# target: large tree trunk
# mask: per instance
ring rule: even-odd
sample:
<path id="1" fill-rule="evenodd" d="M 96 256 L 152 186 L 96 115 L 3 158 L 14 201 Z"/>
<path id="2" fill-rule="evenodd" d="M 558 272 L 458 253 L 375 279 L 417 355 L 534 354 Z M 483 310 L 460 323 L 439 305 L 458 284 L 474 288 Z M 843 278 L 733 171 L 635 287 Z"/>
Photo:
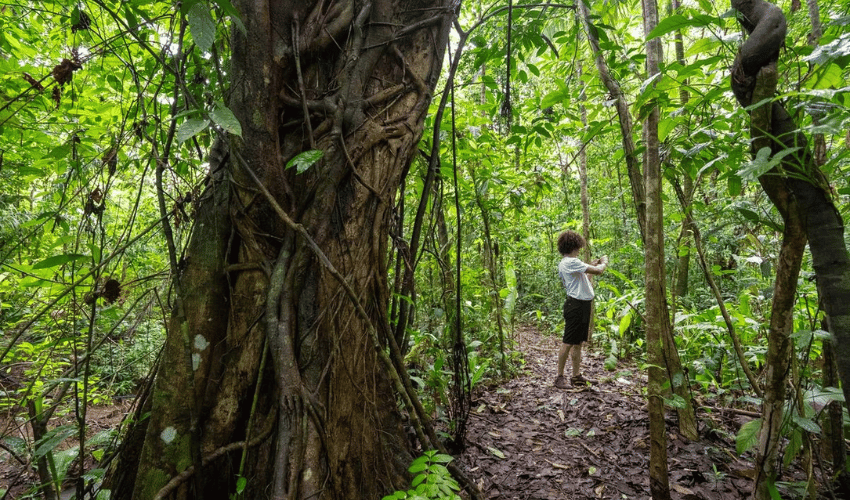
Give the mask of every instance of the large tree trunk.
<path id="1" fill-rule="evenodd" d="M 781 168 L 771 172 L 780 178 L 785 190 L 793 194 L 800 219 L 804 225 L 812 255 L 819 293 L 824 305 L 835 346 L 844 395 L 850 405 L 850 259 L 844 238 L 844 227 L 842 218 L 834 204 L 828 181 L 814 162 L 806 138 L 780 102 L 771 102 L 769 112 L 770 128 L 758 134 L 771 139 L 765 147 L 769 147 L 771 156 L 794 147 L 793 152 L 782 158 Z M 785 38 L 786 27 L 784 15 L 779 8 L 762 0 L 732 0 L 732 7 L 743 13 L 742 24 L 751 35 L 740 49 L 732 68 L 732 89 L 739 103 L 744 107 L 754 103 L 753 94 L 758 85 L 768 85 L 769 80 L 775 89 L 778 78 L 775 62 Z M 763 148 L 753 149 L 754 156 Z"/>
<path id="2" fill-rule="evenodd" d="M 779 166 L 759 178 L 763 188 L 783 216 L 786 224 L 783 257 L 791 259 L 792 253 L 785 254 L 791 238 L 798 247 L 808 238 L 816 274 L 819 294 L 827 314 L 829 329 L 832 334 L 845 398 L 850 401 L 850 313 L 850 260 L 844 239 L 843 220 L 833 203 L 827 180 L 814 162 L 805 137 L 780 102 L 768 102 L 751 111 L 753 157 L 765 148 L 773 155 L 794 148 L 791 153 L 783 157 Z M 742 12 L 742 25 L 751 34 L 739 51 L 732 68 L 732 89 L 738 102 L 745 107 L 773 96 L 779 79 L 776 64 L 786 31 L 785 17 L 779 8 L 762 0 L 732 0 L 732 7 Z M 784 312 L 774 303 L 772 315 L 767 387 L 757 461 L 757 474 L 754 485 L 753 499 L 769 498 L 767 484 L 775 473 L 775 458 L 784 397 L 784 380 L 787 370 L 789 316 L 792 304 L 789 300 Z M 777 286 L 794 287 L 793 276 L 777 275 Z M 788 271 L 796 274 L 793 263 L 788 263 Z M 786 330 L 774 332 L 777 327 Z"/>
<path id="3" fill-rule="evenodd" d="M 208 198 L 201 204 L 197 226 L 178 283 L 185 318 L 173 317 L 152 397 L 152 410 L 131 498 L 148 499 L 169 492 L 171 498 L 225 499 L 236 491 L 237 476 L 247 478 L 244 498 L 335 499 L 377 498 L 405 484 L 410 451 L 396 403 L 399 381 L 383 350 L 393 344 L 387 319 L 388 297 L 386 260 L 389 227 L 395 198 L 422 133 L 422 126 L 440 70 L 453 12 L 449 1 L 357 1 L 235 0 L 247 30 L 233 32 L 230 106 L 242 125 L 242 139 L 232 139 Z M 302 173 L 284 165 L 306 150 L 322 150 L 323 158 Z M 424 417 L 408 408 L 413 425 Z M 191 455 L 196 446 L 202 458 Z"/>

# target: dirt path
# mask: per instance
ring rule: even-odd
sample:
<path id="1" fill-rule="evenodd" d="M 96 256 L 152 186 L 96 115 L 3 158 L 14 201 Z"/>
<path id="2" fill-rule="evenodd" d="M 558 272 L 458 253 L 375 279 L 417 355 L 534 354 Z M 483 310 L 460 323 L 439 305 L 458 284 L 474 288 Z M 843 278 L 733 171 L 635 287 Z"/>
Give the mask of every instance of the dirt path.
<path id="1" fill-rule="evenodd" d="M 519 333 L 519 347 L 526 355 L 525 375 L 474 396 L 469 423 L 467 450 L 458 459 L 458 463 L 491 499 L 545 500 L 564 499 L 650 499 L 648 475 L 648 417 L 641 391 L 645 384 L 645 375 L 634 367 L 622 368 L 612 372 L 604 370 L 601 354 L 591 352 L 583 361 L 584 374 L 596 382 L 591 387 L 562 390 L 553 387 L 559 340 L 525 329 Z M 741 423 L 747 420 L 728 413 L 728 419 L 702 413 L 700 425 L 701 442 L 689 443 L 675 432 L 675 415 L 668 415 L 668 458 L 672 498 L 681 500 L 746 498 L 751 488 L 752 463 L 749 458 L 740 459 L 735 454 L 734 435 Z"/>

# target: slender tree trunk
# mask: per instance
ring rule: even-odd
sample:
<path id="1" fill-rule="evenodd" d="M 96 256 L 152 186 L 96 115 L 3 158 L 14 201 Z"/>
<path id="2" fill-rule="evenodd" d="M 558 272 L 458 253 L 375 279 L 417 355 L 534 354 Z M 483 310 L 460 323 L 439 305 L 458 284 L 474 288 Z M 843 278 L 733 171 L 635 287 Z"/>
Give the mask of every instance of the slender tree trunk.
<path id="1" fill-rule="evenodd" d="M 645 122 L 646 150 L 645 178 L 646 192 L 645 264 L 646 272 L 646 324 L 648 377 L 648 403 L 650 423 L 650 492 L 654 500 L 670 500 L 663 398 L 663 385 L 666 379 L 665 374 L 661 367 L 664 359 L 661 343 L 664 331 L 669 324 L 665 287 L 663 205 L 661 194 L 662 180 L 659 152 L 658 131 L 659 109 L 653 105 Z M 647 42 L 647 72 L 650 77 L 658 74 L 661 48 L 658 38 Z M 644 31 L 646 35 L 657 25 L 657 8 L 655 0 L 643 0 Z"/>
<path id="2" fill-rule="evenodd" d="M 244 498 L 331 499 L 377 498 L 408 483 L 406 468 L 412 455 L 396 402 L 400 399 L 424 449 L 441 447 L 411 391 L 388 320 L 387 249 L 393 202 L 422 134 L 422 126 L 441 67 L 453 13 L 448 2 L 436 0 L 411 9 L 389 1 L 357 2 L 274 0 L 236 0 L 246 31 L 233 31 L 230 106 L 242 125 L 242 137 L 231 139 L 221 174 L 212 177 L 208 198 L 204 200 L 179 280 L 186 320 L 172 322 L 152 395 L 152 408 L 133 492 L 115 492 L 118 498 L 228 499 L 235 491 L 238 476 L 248 479 Z M 310 149 L 322 151 L 323 157 L 302 174 L 283 166 L 296 155 Z M 204 471 L 190 455 L 196 445 L 201 451 Z M 199 433 L 190 432 L 191 414 L 198 415 Z M 182 362 L 187 343 L 193 356 L 190 367 Z M 195 378 L 194 391 L 185 381 Z"/>
<path id="3" fill-rule="evenodd" d="M 39 457 L 36 461 L 36 469 L 40 483 L 39 490 L 44 500 L 56 500 L 58 493 L 55 489 L 55 479 L 51 472 L 48 461 L 48 456 L 52 451 Z M 29 400 L 27 407 L 30 419 L 30 424 L 34 443 L 38 443 L 44 438 L 48 431 L 47 421 L 49 420 L 37 410 L 35 402 Z"/>
<path id="4" fill-rule="evenodd" d="M 635 152 L 631 118 L 625 96 L 616 80 L 611 77 L 609 70 L 599 46 L 596 28 L 592 25 L 589 12 L 584 2 L 578 4 L 587 37 L 593 52 L 596 64 L 600 77 L 611 95 L 615 97 L 630 184 L 635 203 L 642 240 L 646 240 L 646 189 Z M 695 413 L 693 408 L 685 374 L 681 364 L 669 320 L 669 311 L 665 294 L 664 307 L 666 314 L 665 327 L 661 329 L 660 339 L 662 344 L 664 364 L 667 370 L 673 390 L 685 403 L 677 412 L 679 417 L 679 428 L 683 435 L 689 439 L 696 440 L 698 436 Z M 660 61 L 660 44 L 657 49 L 658 53 L 655 60 Z M 655 132 L 657 142 L 657 126 Z"/>
<path id="5" fill-rule="evenodd" d="M 588 190 L 587 167 L 587 155 L 585 146 L 580 148 L 579 153 L 578 167 L 580 182 L 580 200 L 582 212 L 582 234 L 587 244 L 583 250 L 585 262 L 590 262 L 592 258 L 592 251 L 590 243 L 590 212 Z M 582 61 L 578 61 L 577 68 L 578 76 L 578 80 L 582 82 L 579 97 L 580 104 L 579 105 L 580 117 L 584 130 L 586 131 L 588 123 L 585 103 L 586 99 L 586 85 L 582 79 L 583 69 Z M 595 327 L 595 300 L 591 306 L 591 312 L 588 338 L 588 342 L 592 342 L 593 335 Z"/>
<path id="6" fill-rule="evenodd" d="M 489 294 L 496 319 L 500 356 L 500 366 L 503 373 L 507 373 L 507 359 L 504 332 L 502 306 L 502 300 L 499 292 L 500 287 L 496 265 L 495 251 L 491 233 L 489 208 L 478 187 L 474 167 L 469 167 L 473 181 L 475 201 L 481 213 L 483 225 L 484 238 L 484 246 L 483 261 L 488 273 L 489 281 L 487 285 L 490 289 Z"/>
<path id="7" fill-rule="evenodd" d="M 828 406 L 828 423 L 825 427 L 825 438 L 828 444 L 830 451 L 829 455 L 831 459 L 831 475 L 837 479 L 835 486 L 838 493 L 845 498 L 850 497 L 850 475 L 846 470 L 847 452 L 843 432 L 843 408 L 839 401 L 831 401 Z M 824 369 L 823 388 L 830 387 L 834 388 L 839 386 L 839 382 L 834 351 L 831 341 L 823 341 L 823 347 Z M 824 319 L 822 327 L 826 330 L 827 326 Z"/>
<path id="8" fill-rule="evenodd" d="M 679 253 L 676 271 L 674 291 L 676 297 L 680 299 L 688 295 L 689 283 L 690 251 Z M 682 66 L 686 66 L 683 37 L 681 31 L 677 30 L 674 36 L 674 46 L 676 59 Z M 687 206 L 691 204 L 695 187 L 693 179 L 686 171 L 683 176 L 683 189 Z M 686 107 L 689 101 L 688 83 L 686 79 L 679 87 L 680 106 Z M 687 225 L 683 223 L 678 241 L 678 247 L 689 245 L 690 237 Z M 681 7 L 679 0 L 671 0 L 671 10 L 675 12 L 679 11 Z M 689 136 L 690 132 L 689 128 L 684 132 Z"/>

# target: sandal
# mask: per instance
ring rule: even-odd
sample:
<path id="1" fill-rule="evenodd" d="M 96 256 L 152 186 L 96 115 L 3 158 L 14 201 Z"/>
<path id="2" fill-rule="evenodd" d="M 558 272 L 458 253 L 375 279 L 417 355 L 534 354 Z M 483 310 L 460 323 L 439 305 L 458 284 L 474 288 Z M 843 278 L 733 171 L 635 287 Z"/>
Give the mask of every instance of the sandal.
<path id="1" fill-rule="evenodd" d="M 560 376 L 557 376 L 554 382 L 554 386 L 557 388 L 562 389 L 566 389 L 570 386 L 567 383 L 566 378 L 562 375 L 558 375 Z"/>
<path id="2" fill-rule="evenodd" d="M 570 380 L 572 385 L 582 385 L 590 384 L 594 383 L 590 380 L 585 378 L 583 375 L 579 374 L 580 375 L 572 376 Z"/>

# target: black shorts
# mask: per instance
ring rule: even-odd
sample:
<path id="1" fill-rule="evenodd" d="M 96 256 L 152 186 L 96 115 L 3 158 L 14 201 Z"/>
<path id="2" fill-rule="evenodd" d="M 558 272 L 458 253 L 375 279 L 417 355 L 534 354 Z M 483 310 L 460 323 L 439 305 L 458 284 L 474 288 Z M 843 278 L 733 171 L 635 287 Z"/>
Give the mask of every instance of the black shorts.
<path id="1" fill-rule="evenodd" d="M 563 344 L 578 345 L 588 340 L 590 323 L 592 300 L 581 300 L 568 296 L 563 307 L 563 313 L 565 324 L 563 338 Z"/>

